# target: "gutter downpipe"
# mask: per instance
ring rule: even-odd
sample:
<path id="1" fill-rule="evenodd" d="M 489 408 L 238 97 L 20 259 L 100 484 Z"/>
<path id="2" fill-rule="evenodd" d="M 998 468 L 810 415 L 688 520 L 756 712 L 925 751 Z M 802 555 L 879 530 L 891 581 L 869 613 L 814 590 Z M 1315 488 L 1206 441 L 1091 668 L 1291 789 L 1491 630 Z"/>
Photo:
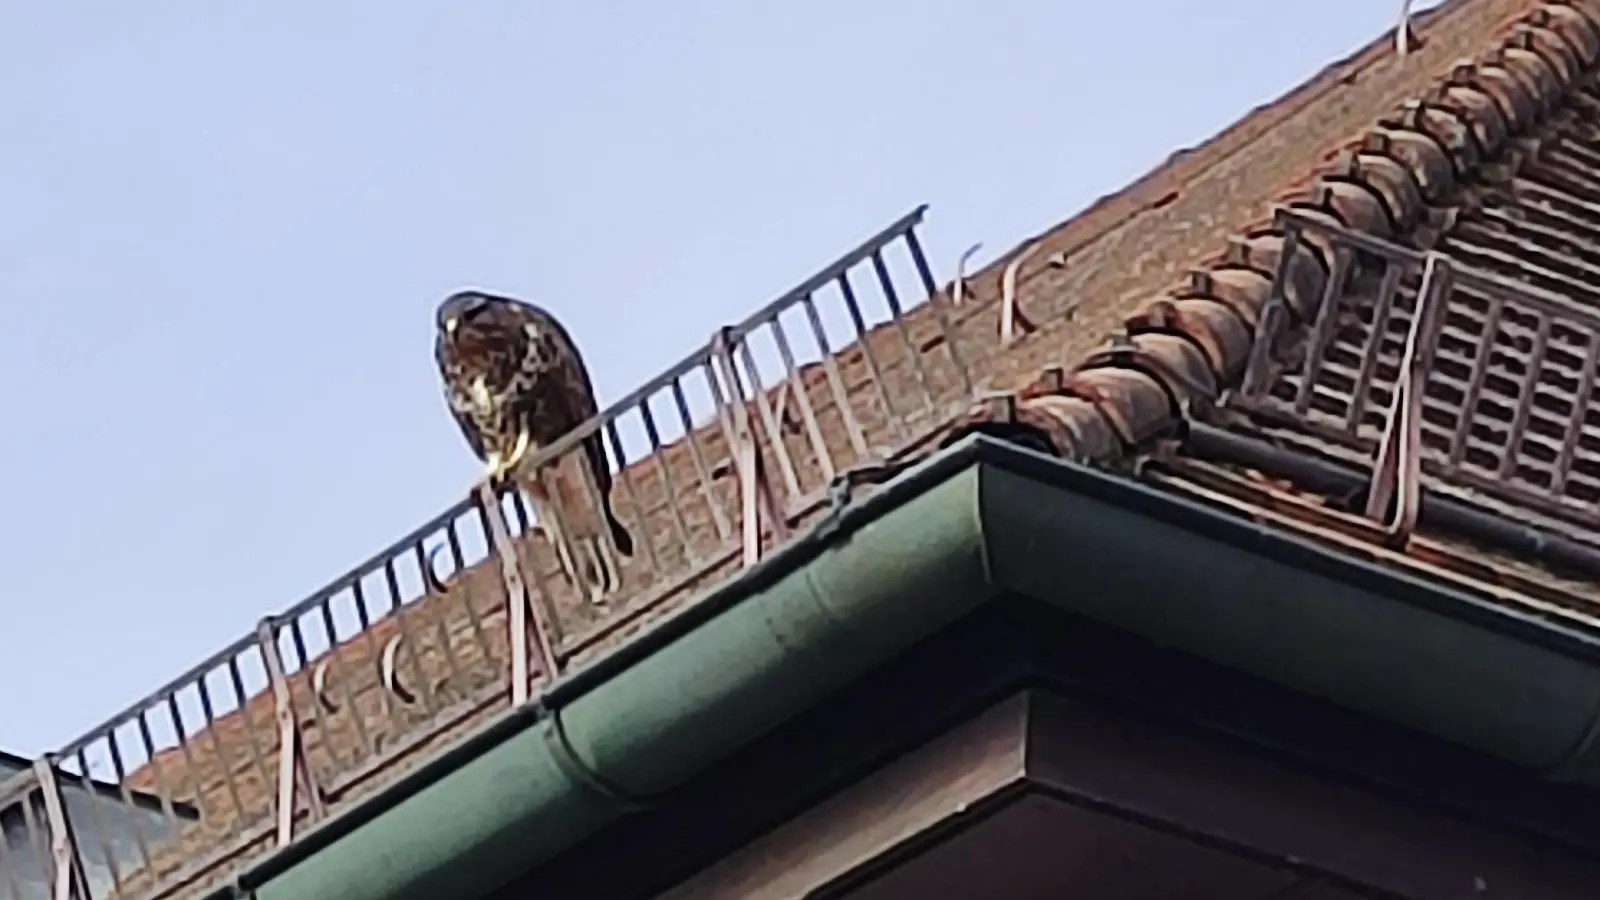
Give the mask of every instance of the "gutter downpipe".
<path id="1" fill-rule="evenodd" d="M 631 647 L 551 686 L 534 706 L 517 710 L 257 863 L 212 898 L 248 896 L 261 900 L 412 900 L 481 897 L 702 772 L 721 758 L 989 600 L 1007 592 L 1026 595 L 1335 703 L 1563 779 L 1600 786 L 1600 640 L 1468 595 L 1454 592 L 1130 481 L 975 435 L 937 454 L 637 640 Z"/>

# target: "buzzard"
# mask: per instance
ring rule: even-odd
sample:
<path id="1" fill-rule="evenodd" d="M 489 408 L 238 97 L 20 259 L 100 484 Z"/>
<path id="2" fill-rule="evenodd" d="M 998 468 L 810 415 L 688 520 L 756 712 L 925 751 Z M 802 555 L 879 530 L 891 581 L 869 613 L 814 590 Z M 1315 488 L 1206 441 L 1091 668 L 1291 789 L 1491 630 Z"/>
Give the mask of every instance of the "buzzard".
<path id="1" fill-rule="evenodd" d="M 547 311 L 530 303 L 468 289 L 448 296 L 437 308 L 435 354 L 450 409 L 474 453 L 486 464 L 488 478 L 495 484 L 509 477 L 529 494 L 537 523 L 555 549 L 569 580 L 596 601 L 621 580 L 614 553 L 631 557 L 634 545 L 630 533 L 617 519 L 608 500 L 612 478 L 599 431 L 584 439 L 578 451 L 547 463 L 545 472 L 528 472 L 527 459 L 594 416 L 598 411 L 592 383 L 577 347 L 561 324 Z M 604 528 L 595 514 L 596 504 L 606 523 Z"/>

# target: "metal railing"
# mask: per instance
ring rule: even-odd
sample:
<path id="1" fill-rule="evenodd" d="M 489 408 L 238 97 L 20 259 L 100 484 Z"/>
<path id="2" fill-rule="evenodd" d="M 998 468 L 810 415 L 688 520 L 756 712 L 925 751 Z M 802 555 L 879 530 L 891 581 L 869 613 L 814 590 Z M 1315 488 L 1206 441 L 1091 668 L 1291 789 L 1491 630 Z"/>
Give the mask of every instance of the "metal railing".
<path id="1" fill-rule="evenodd" d="M 1256 348 L 1241 387 L 1225 405 L 1375 460 L 1367 514 L 1388 519 L 1392 535 L 1401 540 L 1414 522 L 1420 479 L 1593 530 L 1600 525 L 1600 412 L 1590 408 L 1600 354 L 1600 312 L 1555 293 L 1462 265 L 1441 253 L 1416 251 L 1287 210 L 1278 215 L 1286 239 Z M 1287 297 L 1290 260 L 1309 243 L 1328 263 L 1326 286 L 1313 322 L 1293 322 Z M 1304 348 L 1287 362 L 1273 351 L 1286 346 Z"/>
<path id="2" fill-rule="evenodd" d="M 925 210 L 920 207 L 738 325 L 720 329 L 708 344 L 533 458 L 557 481 L 591 435 L 600 435 L 615 473 L 609 499 L 634 538 L 633 555 L 619 561 L 616 581 L 599 594 L 575 583 L 558 562 L 561 552 L 582 549 L 537 535 L 525 497 L 483 489 L 186 673 L 0 788 L 0 808 L 24 817 L 0 841 L 0 900 L 178 896 L 217 884 L 251 858 L 294 840 L 303 829 L 385 781 L 385 775 L 470 732 L 492 712 L 527 700 L 538 685 L 754 562 L 825 507 L 831 483 L 854 468 L 887 462 L 915 447 L 968 405 L 972 377 L 941 303 L 926 303 L 936 285 L 916 232 Z M 563 493 L 546 514 L 576 521 L 596 515 L 594 490 Z M 64 783 L 97 785 L 95 801 L 67 811 L 57 799 Z"/>

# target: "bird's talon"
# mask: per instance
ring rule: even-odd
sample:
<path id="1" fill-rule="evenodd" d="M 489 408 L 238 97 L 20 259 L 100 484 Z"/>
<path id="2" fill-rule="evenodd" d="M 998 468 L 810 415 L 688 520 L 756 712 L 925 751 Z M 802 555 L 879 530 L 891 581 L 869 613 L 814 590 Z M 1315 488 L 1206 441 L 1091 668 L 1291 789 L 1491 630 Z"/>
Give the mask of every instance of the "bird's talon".
<path id="1" fill-rule="evenodd" d="M 517 440 L 512 451 L 503 466 L 506 471 L 515 467 L 520 462 L 527 452 L 530 442 L 530 437 L 528 431 L 524 430 L 519 432 Z"/>

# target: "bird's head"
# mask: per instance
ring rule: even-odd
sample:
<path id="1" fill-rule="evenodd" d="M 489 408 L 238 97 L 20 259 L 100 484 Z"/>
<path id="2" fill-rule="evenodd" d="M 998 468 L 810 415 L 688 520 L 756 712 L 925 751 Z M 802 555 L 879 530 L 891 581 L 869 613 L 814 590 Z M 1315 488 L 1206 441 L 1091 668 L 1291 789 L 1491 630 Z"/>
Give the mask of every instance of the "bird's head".
<path id="1" fill-rule="evenodd" d="M 450 295 L 439 306 L 436 313 L 436 325 L 440 334 L 449 339 L 454 339 L 464 326 L 468 326 L 492 313 L 496 303 L 494 298 L 479 291 L 463 290 Z"/>

